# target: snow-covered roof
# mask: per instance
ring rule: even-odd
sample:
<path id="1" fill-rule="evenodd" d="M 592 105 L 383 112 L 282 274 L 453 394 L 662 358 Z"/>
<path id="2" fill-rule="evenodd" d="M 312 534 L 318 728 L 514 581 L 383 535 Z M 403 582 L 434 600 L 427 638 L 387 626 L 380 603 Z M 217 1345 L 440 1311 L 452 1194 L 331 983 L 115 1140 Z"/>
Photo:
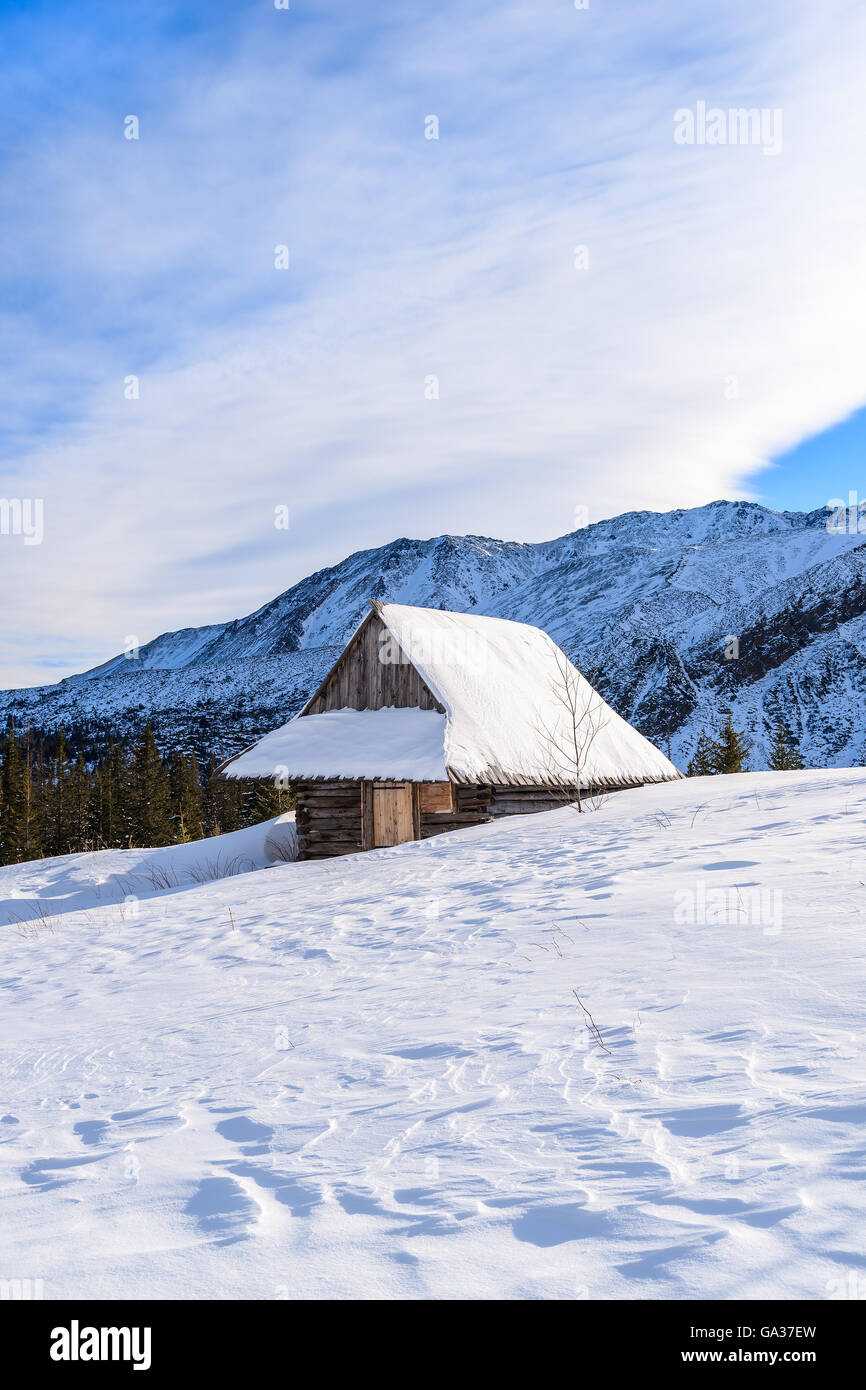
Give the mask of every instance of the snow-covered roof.
<path id="1" fill-rule="evenodd" d="M 269 776 L 343 778 L 359 777 L 499 783 L 548 783 L 620 786 L 674 779 L 681 775 L 666 757 L 603 701 L 546 633 L 535 627 L 507 620 L 377 602 L 374 606 L 394 644 L 393 659 L 409 658 L 446 714 L 417 710 L 342 710 L 327 714 L 301 714 L 226 765 L 225 775 L 236 778 Z"/>
<path id="2" fill-rule="evenodd" d="M 231 764 L 226 775 L 243 778 L 273 777 L 282 771 L 287 778 L 343 777 L 348 779 L 434 781 L 448 780 L 444 754 L 446 716 L 430 710 L 390 707 L 377 710 L 345 709 L 295 718 L 266 736 Z"/>

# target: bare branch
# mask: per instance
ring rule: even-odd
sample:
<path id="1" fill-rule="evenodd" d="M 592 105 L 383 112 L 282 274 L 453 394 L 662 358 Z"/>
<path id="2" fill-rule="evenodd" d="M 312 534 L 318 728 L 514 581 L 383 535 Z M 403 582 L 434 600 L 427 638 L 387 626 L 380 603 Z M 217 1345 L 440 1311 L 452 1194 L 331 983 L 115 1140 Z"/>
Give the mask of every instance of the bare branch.
<path id="1" fill-rule="evenodd" d="M 571 803 L 574 798 L 566 793 L 573 788 L 577 795 L 576 807 L 581 812 L 583 800 L 597 798 L 601 793 L 587 776 L 587 766 L 592 745 L 608 722 L 606 706 L 600 696 L 570 662 L 558 648 L 554 654 L 558 676 L 553 688 L 561 713 L 559 718 L 548 722 L 539 714 L 535 726 L 545 745 L 549 772 L 553 780 L 562 786 L 564 798 Z"/>

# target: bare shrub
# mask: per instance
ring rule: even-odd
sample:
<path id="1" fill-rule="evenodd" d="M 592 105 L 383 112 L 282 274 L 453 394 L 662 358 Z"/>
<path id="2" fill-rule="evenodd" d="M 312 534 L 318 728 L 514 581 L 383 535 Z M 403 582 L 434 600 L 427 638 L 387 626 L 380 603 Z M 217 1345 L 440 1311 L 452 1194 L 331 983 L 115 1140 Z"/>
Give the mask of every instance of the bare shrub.
<path id="1" fill-rule="evenodd" d="M 202 864 L 191 867 L 188 871 L 188 877 L 193 881 L 200 884 L 215 881 L 249 872 L 255 870 L 255 863 L 250 859 L 239 856 L 223 861 L 218 853 L 216 860 L 209 860 Z"/>
<path id="2" fill-rule="evenodd" d="M 14 913 L 8 913 L 8 921 L 15 926 L 17 932 L 22 936 L 29 939 L 37 938 L 44 932 L 54 936 L 55 928 L 62 925 L 63 917 L 62 913 L 54 913 L 49 906 L 39 900 L 33 905 L 33 914 L 28 917 L 21 917 Z"/>
<path id="3" fill-rule="evenodd" d="M 565 654 L 558 650 L 555 654 L 558 678 L 554 686 L 554 693 L 563 713 L 562 720 L 549 723 L 539 717 L 535 727 L 544 739 L 550 776 L 562 801 L 582 813 L 585 801 L 595 811 L 605 797 L 604 787 L 593 784 L 586 771 L 592 746 L 608 721 L 606 705 L 591 684 L 571 664 Z"/>

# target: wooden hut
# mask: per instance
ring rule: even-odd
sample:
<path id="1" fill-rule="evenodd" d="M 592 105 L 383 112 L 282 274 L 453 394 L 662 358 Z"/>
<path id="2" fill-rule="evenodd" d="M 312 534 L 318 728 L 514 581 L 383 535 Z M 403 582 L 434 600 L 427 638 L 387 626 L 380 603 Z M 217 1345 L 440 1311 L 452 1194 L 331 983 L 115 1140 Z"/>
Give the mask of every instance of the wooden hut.
<path id="1" fill-rule="evenodd" d="M 336 663 L 299 714 L 224 765 L 222 775 L 232 778 L 273 779 L 296 790 L 299 858 L 315 859 L 403 843 L 506 815 L 540 811 L 594 793 L 678 778 L 679 772 L 659 751 L 608 706 L 544 632 L 529 625 L 493 618 L 374 602 Z"/>

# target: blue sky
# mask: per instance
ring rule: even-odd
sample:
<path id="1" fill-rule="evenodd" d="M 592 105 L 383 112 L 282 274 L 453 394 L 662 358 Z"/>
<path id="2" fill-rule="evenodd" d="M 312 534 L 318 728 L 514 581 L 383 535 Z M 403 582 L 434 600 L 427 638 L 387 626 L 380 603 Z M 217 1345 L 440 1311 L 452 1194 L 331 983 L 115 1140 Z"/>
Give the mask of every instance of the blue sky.
<path id="1" fill-rule="evenodd" d="M 43 543 L 0 534 L 4 602 L 0 685 L 40 683 L 88 666 L 168 628 L 217 621 L 249 611 L 317 567 L 396 536 L 465 531 L 534 541 L 571 530 L 579 507 L 593 520 L 635 509 L 697 505 L 725 495 L 803 509 L 866 486 L 864 192 L 859 135 L 866 113 L 859 62 L 866 17 L 851 4 L 696 7 L 674 4 L 485 0 L 392 3 L 369 10 L 345 3 L 257 3 L 9 4 L 0 2 L 2 411 L 0 497 L 44 500 Z M 781 112 L 783 146 L 676 144 L 673 113 L 705 103 Z M 274 527 L 275 509 L 289 507 L 289 530 Z M 124 138 L 127 116 L 138 118 L 139 139 Z M 288 246 L 289 268 L 276 268 L 276 247 Z"/>
<path id="2" fill-rule="evenodd" d="M 856 491 L 860 500 L 866 500 L 866 410 L 860 410 L 815 436 L 811 436 L 773 460 L 774 466 L 755 479 L 755 494 L 758 500 L 777 510 L 808 510 L 833 498 L 847 502 L 850 490 Z"/>

